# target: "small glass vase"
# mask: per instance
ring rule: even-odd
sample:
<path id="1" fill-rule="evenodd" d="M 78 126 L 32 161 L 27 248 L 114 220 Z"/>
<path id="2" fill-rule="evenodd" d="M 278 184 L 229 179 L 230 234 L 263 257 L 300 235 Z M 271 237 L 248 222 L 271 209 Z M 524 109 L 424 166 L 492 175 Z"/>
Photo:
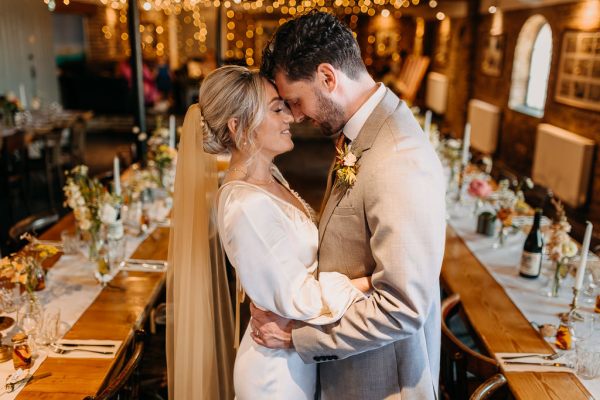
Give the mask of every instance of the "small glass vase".
<path id="1" fill-rule="evenodd" d="M 39 300 L 31 288 L 27 288 L 27 290 L 23 293 L 20 307 L 18 308 L 17 319 L 17 324 L 19 328 L 29 336 L 36 336 L 43 313 L 43 309 Z"/>
<path id="2" fill-rule="evenodd" d="M 493 248 L 499 248 L 503 247 L 505 243 L 508 236 L 509 227 L 502 225 L 501 226 L 498 233 L 497 240 L 493 243 Z"/>
<path id="3" fill-rule="evenodd" d="M 556 261 L 555 264 L 555 268 L 552 280 L 552 285 L 550 293 L 550 297 L 558 297 L 560 289 L 560 287 L 563 277 L 563 268 L 566 267 L 566 264 L 560 261 Z"/>
<path id="4" fill-rule="evenodd" d="M 100 230 L 98 229 L 91 229 L 87 232 L 89 233 L 88 244 L 88 260 L 91 262 L 96 262 L 99 256 L 99 252 L 103 244 L 103 241 L 101 237 Z"/>

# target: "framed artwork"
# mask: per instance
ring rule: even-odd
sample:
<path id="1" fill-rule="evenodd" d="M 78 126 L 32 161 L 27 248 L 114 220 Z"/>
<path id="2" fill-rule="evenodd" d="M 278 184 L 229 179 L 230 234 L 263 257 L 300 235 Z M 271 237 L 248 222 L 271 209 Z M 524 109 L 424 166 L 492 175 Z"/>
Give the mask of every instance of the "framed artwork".
<path id="1" fill-rule="evenodd" d="M 563 36 L 558 69 L 555 99 L 558 102 L 580 108 L 600 111 L 600 32 L 566 31 Z"/>
<path id="2" fill-rule="evenodd" d="M 504 33 L 499 35 L 489 35 L 486 39 L 483 54 L 483 59 L 481 65 L 481 72 L 487 75 L 497 77 L 501 75 L 503 64 L 505 41 L 505 37 Z"/>

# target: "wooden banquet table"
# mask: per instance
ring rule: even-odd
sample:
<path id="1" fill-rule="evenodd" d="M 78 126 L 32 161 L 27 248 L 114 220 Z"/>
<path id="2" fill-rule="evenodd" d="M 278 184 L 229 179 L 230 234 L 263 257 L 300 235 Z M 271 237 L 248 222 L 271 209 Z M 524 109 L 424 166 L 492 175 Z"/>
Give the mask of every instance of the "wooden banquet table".
<path id="1" fill-rule="evenodd" d="M 105 288 L 63 338 L 68 339 L 96 339 L 119 340 L 124 341 L 115 358 L 105 359 L 46 358 L 34 375 L 51 372 L 51 376 L 31 383 L 22 390 L 16 399 L 82 399 L 86 396 L 97 394 L 108 382 L 126 360 L 128 346 L 133 342 L 135 329 L 142 327 L 165 284 L 165 274 L 154 272 L 119 272 L 110 284 L 125 289 L 120 290 L 109 287 Z M 143 241 L 130 258 L 163 260 L 167 259 L 169 235 L 169 228 L 158 228 Z M 46 233 L 40 236 L 40 239 L 59 240 L 61 231 L 74 227 L 75 222 L 72 213 L 62 219 Z"/>
<path id="2" fill-rule="evenodd" d="M 553 349 L 523 315 L 507 295 L 502 287 L 479 262 L 452 228 L 448 225 L 446 247 L 441 277 L 442 284 L 450 292 L 459 294 L 465 312 L 474 330 L 490 355 L 503 352 L 542 353 L 552 353 Z M 516 399 L 537 399 L 576 400 L 591 399 L 591 396 L 575 375 L 564 372 L 506 372 L 506 376 L 510 390 Z"/>

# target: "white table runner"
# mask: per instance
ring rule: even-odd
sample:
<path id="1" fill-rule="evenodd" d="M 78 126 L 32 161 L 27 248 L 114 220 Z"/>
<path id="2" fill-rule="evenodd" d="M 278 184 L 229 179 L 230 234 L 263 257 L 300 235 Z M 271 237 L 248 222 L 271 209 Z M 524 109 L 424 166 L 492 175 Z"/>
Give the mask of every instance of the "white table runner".
<path id="1" fill-rule="evenodd" d="M 74 255 L 63 255 L 55 265 L 48 271 L 45 289 L 35 293 L 43 307 L 60 309 L 61 329 L 60 336 L 64 335 L 78 320 L 85 311 L 95 300 L 103 289 L 93 276 L 96 269 L 96 264 L 88 261 L 82 253 Z M 126 236 L 126 257 L 129 258 L 148 235 L 138 236 L 139 237 Z M 15 371 L 11 360 L 0 364 L 0 389 L 9 374 Z M 34 373 L 47 356 L 47 350 L 40 348 L 38 356 L 30 371 Z M 2 332 L 5 344 L 10 344 L 10 339 L 19 329 L 16 324 Z M 15 398 L 24 387 L 20 387 L 12 393 L 0 395 L 0 400 Z M 7 314 L 16 320 L 16 312 Z"/>
<path id="2" fill-rule="evenodd" d="M 572 298 L 572 281 L 564 282 L 556 299 L 543 294 L 550 287 L 553 272 L 551 262 L 545 259 L 543 263 L 543 271 L 539 278 L 532 280 L 520 277 L 518 273 L 518 267 L 526 235 L 522 232 L 507 237 L 503 246 L 498 248 L 493 247 L 498 237 L 487 237 L 476 233 L 477 219 L 473 212 L 474 200 L 467 195 L 466 204 L 448 204 L 448 222 L 454 230 L 463 240 L 472 253 L 504 289 L 508 296 L 528 320 L 539 324 L 550 323 L 556 325 L 559 321 L 558 314 L 569 310 L 569 305 Z M 589 380 L 579 379 L 595 398 L 600 398 L 600 379 Z M 593 305 L 583 303 L 582 308 L 587 311 L 593 311 Z"/>

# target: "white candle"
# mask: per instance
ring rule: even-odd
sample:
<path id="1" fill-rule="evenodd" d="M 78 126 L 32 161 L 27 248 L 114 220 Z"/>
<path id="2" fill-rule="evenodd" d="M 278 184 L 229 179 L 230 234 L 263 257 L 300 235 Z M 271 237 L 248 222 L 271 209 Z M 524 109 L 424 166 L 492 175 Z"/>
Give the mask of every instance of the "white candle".
<path id="1" fill-rule="evenodd" d="M 23 83 L 19 84 L 19 88 L 21 107 L 22 105 L 23 109 L 27 109 L 28 105 L 27 104 L 27 100 L 26 96 L 25 87 Z"/>
<path id="2" fill-rule="evenodd" d="M 120 163 L 119 159 L 116 155 L 113 160 L 113 170 L 114 194 L 118 196 L 122 195 L 121 194 L 121 190 L 120 171 Z"/>
<path id="3" fill-rule="evenodd" d="M 471 127 L 469 123 L 466 123 L 463 137 L 462 158 L 462 165 L 465 166 L 468 164 L 469 158 L 470 139 Z"/>
<path id="4" fill-rule="evenodd" d="M 424 132 L 428 137 L 430 134 L 431 125 L 432 117 L 432 112 L 431 110 L 427 110 L 425 114 L 424 128 Z"/>
<path id="5" fill-rule="evenodd" d="M 591 222 L 587 221 L 586 224 L 586 229 L 583 242 L 581 248 L 581 257 L 580 264 L 577 270 L 576 278 L 575 283 L 575 289 L 580 290 L 583 284 L 587 263 L 588 253 L 592 234 L 593 226 Z"/>
<path id="6" fill-rule="evenodd" d="M 176 147 L 176 120 L 174 115 L 170 115 L 169 120 L 169 145 L 172 149 Z"/>

